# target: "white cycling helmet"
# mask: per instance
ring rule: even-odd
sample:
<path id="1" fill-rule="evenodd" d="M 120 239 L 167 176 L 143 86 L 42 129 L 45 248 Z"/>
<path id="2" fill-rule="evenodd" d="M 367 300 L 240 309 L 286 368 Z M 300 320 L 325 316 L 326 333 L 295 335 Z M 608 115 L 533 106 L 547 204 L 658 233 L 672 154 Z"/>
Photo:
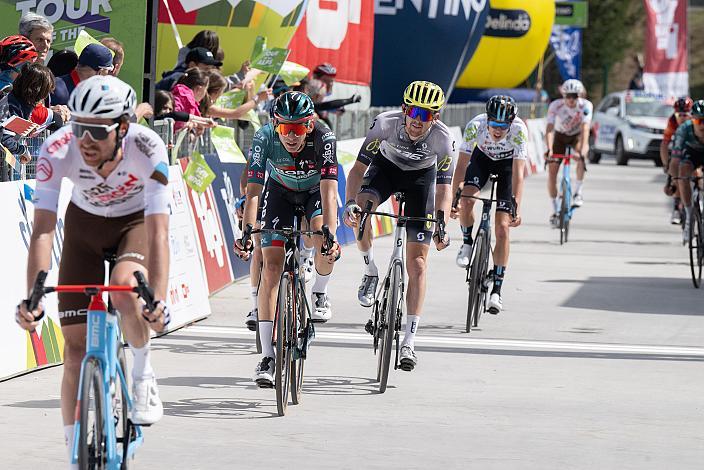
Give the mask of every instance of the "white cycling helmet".
<path id="1" fill-rule="evenodd" d="M 88 118 L 97 118 L 118 119 L 124 115 L 135 115 L 136 94 L 132 87 L 114 76 L 106 75 L 107 76 L 96 75 L 79 83 L 70 95 L 68 105 L 73 116 Z"/>
<path id="2" fill-rule="evenodd" d="M 581 95 L 584 91 L 584 87 L 581 81 L 576 79 L 568 79 L 563 83 L 562 88 L 562 93 L 566 95 L 567 94 L 576 94 Z"/>

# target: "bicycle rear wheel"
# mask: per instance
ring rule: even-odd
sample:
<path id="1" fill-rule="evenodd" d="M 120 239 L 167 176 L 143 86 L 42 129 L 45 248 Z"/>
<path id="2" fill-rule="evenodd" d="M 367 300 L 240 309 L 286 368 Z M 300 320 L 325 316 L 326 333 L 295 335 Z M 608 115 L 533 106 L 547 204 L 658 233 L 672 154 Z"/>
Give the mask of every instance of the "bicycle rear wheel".
<path id="1" fill-rule="evenodd" d="M 468 268 L 468 291 L 467 314 L 465 331 L 469 333 L 472 327 L 477 327 L 478 323 L 477 312 L 478 298 L 481 292 L 481 279 L 480 268 L 482 249 L 484 242 L 484 233 L 480 230 L 473 245 L 470 257 L 471 262 Z"/>
<path id="2" fill-rule="evenodd" d="M 289 394 L 291 361 L 291 343 L 290 343 L 293 313 L 293 292 L 292 280 L 287 272 L 282 274 L 280 282 L 277 307 L 277 317 L 275 337 L 276 350 L 275 373 L 275 384 L 277 404 L 277 408 L 279 416 L 285 415 L 288 403 Z"/>
<path id="3" fill-rule="evenodd" d="M 393 348 L 393 343 L 395 332 L 396 323 L 401 294 L 401 284 L 403 277 L 401 264 L 398 262 L 393 265 L 389 281 L 387 302 L 382 317 L 382 327 L 383 335 L 382 344 L 380 350 L 380 361 L 381 368 L 379 393 L 384 393 L 387 387 L 391 355 Z"/>
<path id="4" fill-rule="evenodd" d="M 689 243 L 689 252 L 692 281 L 695 288 L 700 288 L 702 275 L 702 267 L 704 252 L 704 234 L 702 234 L 702 215 L 699 211 L 698 204 L 694 205 L 692 213 L 692 219 L 690 224 Z"/>
<path id="5" fill-rule="evenodd" d="M 78 466 L 82 469 L 106 469 L 106 446 L 104 430 L 104 388 L 101 362 L 96 357 L 91 357 L 86 360 L 81 379 L 81 386 L 79 420 Z"/>
<path id="6" fill-rule="evenodd" d="M 307 340 L 308 328 L 308 320 L 305 295 L 305 286 L 301 284 L 297 290 L 296 303 L 295 307 L 296 315 L 291 328 L 292 340 L 291 344 L 296 351 L 291 357 L 291 394 L 292 404 L 296 405 L 300 403 L 301 392 L 303 380 L 303 372 L 305 360 L 303 348 Z"/>
<path id="7" fill-rule="evenodd" d="M 566 181 L 563 180 L 561 184 L 561 201 L 559 218 L 560 226 L 559 224 L 560 232 L 560 244 L 562 245 L 568 241 L 569 225 L 569 212 L 570 196 L 567 185 Z"/>

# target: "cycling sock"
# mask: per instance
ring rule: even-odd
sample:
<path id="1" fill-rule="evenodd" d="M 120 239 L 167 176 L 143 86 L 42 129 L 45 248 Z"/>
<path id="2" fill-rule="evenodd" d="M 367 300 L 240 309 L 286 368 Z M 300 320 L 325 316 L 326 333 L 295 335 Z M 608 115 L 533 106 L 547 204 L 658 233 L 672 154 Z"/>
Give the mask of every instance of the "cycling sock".
<path id="1" fill-rule="evenodd" d="M 154 372 L 150 362 L 150 341 L 146 341 L 148 342 L 141 348 L 130 346 L 134 357 L 134 362 L 132 368 L 132 374 L 133 380 L 141 380 L 150 378 L 154 376 Z"/>
<path id="2" fill-rule="evenodd" d="M 686 217 L 687 219 L 685 220 L 690 221 L 691 219 L 691 215 L 693 208 L 693 206 L 689 205 L 691 206 L 685 206 Z"/>
<path id="3" fill-rule="evenodd" d="M 402 345 L 408 345 L 412 347 L 414 346 L 414 341 L 416 333 L 418 328 L 420 317 L 419 315 L 407 315 L 405 334 Z"/>
<path id="4" fill-rule="evenodd" d="M 258 286 L 252 286 L 251 289 L 251 297 L 253 308 L 252 306 L 253 310 L 259 309 L 258 308 Z"/>
<path id="5" fill-rule="evenodd" d="M 473 225 L 468 227 L 461 226 L 461 228 L 463 236 L 463 243 L 466 245 L 472 245 L 473 241 L 472 237 Z"/>
<path id="6" fill-rule="evenodd" d="M 374 262 L 373 255 L 373 248 L 371 247 L 367 252 L 361 251 L 361 252 L 365 266 L 365 274 L 372 276 L 378 276 L 378 269 Z"/>
<path id="7" fill-rule="evenodd" d="M 501 295 L 501 290 L 504 279 L 506 268 L 505 266 L 494 266 L 494 284 L 492 290 L 492 294 L 496 293 Z"/>
<path id="8" fill-rule="evenodd" d="M 272 342 L 273 334 L 273 321 L 259 320 L 258 323 L 259 329 L 260 341 L 262 348 L 262 357 L 275 357 L 275 354 Z"/>
<path id="9" fill-rule="evenodd" d="M 559 197 L 558 199 L 557 197 L 552 199 L 552 202 L 554 213 L 559 213 L 560 207 L 559 208 L 560 204 Z"/>
<path id="10" fill-rule="evenodd" d="M 575 195 L 577 194 L 581 194 L 582 189 L 583 185 L 583 180 L 576 180 L 575 183 Z"/>
<path id="11" fill-rule="evenodd" d="M 64 425 L 63 428 L 64 430 L 65 442 L 69 456 L 69 470 L 78 470 L 78 465 L 70 463 L 71 459 L 71 455 L 74 441 L 74 424 L 70 425 Z"/>
<path id="12" fill-rule="evenodd" d="M 312 293 L 320 293 L 327 294 L 327 289 L 330 278 L 332 273 L 325 275 L 320 274 L 316 268 L 316 277 L 312 289 Z"/>

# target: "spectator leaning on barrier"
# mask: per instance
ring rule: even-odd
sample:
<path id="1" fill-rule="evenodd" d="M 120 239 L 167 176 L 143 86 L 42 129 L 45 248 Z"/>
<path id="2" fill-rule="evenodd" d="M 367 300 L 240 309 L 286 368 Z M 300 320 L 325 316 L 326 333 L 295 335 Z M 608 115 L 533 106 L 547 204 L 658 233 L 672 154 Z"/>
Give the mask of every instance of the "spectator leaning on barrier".
<path id="1" fill-rule="evenodd" d="M 171 92 L 173 97 L 174 107 L 174 111 L 179 112 L 185 112 L 200 117 L 201 115 L 199 105 L 207 93 L 209 81 L 209 74 L 196 67 L 187 70 L 180 78 L 178 82 L 173 88 Z M 179 130 L 185 126 L 181 123 L 177 122 L 174 129 Z"/>
<path id="2" fill-rule="evenodd" d="M 163 119 L 170 118 L 177 122 L 186 123 L 186 127 L 193 129 L 197 129 L 209 127 L 214 127 L 214 122 L 210 119 L 193 115 L 183 111 L 174 111 L 174 103 L 172 93 L 161 90 L 155 90 L 155 115 L 156 119 Z"/>
<path id="3" fill-rule="evenodd" d="M 203 101 L 208 101 L 208 105 L 204 108 L 208 111 L 202 114 L 212 118 L 230 119 L 235 120 L 240 119 L 251 110 L 256 109 L 259 102 L 267 99 L 271 90 L 264 90 L 256 94 L 254 92 L 254 82 L 249 82 L 245 85 L 246 97 L 244 103 L 233 109 L 226 108 L 214 104 L 217 100 L 227 89 L 228 84 L 226 79 L 218 71 L 211 71 L 208 92 Z M 201 110 L 203 110 L 203 102 L 201 102 Z"/>
<path id="4" fill-rule="evenodd" d="M 33 63 L 24 65 L 21 73 L 14 82 L 13 90 L 8 98 L 11 115 L 17 115 L 36 124 L 41 128 L 45 128 L 52 132 L 62 127 L 65 121 L 70 118 L 70 113 L 63 115 L 59 112 L 55 112 L 44 106 L 43 102 L 53 90 L 55 86 L 55 81 L 52 73 L 47 67 L 39 63 Z"/>
<path id="5" fill-rule="evenodd" d="M 174 70 L 162 73 L 162 79 L 156 84 L 156 88 L 167 91 L 171 91 L 174 86 L 188 69 L 197 68 L 207 72 L 217 67 L 222 66 L 222 62 L 216 60 L 212 52 L 202 47 L 197 47 L 188 52 L 186 59 L 186 67 L 178 67 Z"/>
<path id="6" fill-rule="evenodd" d="M 110 74 L 117 77 L 124 63 L 125 57 L 125 53 L 123 44 L 115 38 L 108 37 L 100 40 L 100 43 L 112 51 L 114 55 L 112 60 L 113 64 L 113 68 Z"/>
<path id="7" fill-rule="evenodd" d="M 56 81 L 56 88 L 50 99 L 53 105 L 67 105 L 70 94 L 75 88 L 77 84 L 86 79 L 96 75 L 108 75 L 113 68 L 112 59 L 112 54 L 108 48 L 100 44 L 90 44 L 84 48 L 79 57 L 78 64 L 75 69 L 68 74 L 58 77 Z"/>
<path id="8" fill-rule="evenodd" d="M 37 51 L 38 56 L 37 61 L 43 64 L 46 60 L 51 48 L 54 31 L 53 25 L 45 17 L 35 13 L 29 12 L 20 18 L 18 28 L 19 34 L 28 38 L 34 45 Z"/>
<path id="9" fill-rule="evenodd" d="M 219 38 L 216 32 L 211 30 L 202 30 L 195 35 L 191 41 L 179 50 L 177 61 L 176 65 L 174 69 L 182 68 L 183 69 L 189 68 L 187 55 L 192 50 L 199 47 L 210 51 L 214 57 L 217 55 L 220 48 Z"/>

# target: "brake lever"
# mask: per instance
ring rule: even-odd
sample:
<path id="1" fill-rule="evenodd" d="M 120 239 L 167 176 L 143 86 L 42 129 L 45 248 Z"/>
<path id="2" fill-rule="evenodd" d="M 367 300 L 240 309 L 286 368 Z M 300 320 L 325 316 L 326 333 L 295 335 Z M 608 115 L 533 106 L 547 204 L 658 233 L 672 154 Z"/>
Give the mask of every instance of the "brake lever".
<path id="1" fill-rule="evenodd" d="M 46 271 L 39 271 L 35 280 L 35 282 L 30 295 L 25 304 L 29 312 L 33 311 L 38 307 L 41 300 L 45 293 L 44 289 L 44 285 L 48 274 Z M 41 320 L 44 316 L 43 310 L 38 317 L 35 317 L 35 321 Z"/>

